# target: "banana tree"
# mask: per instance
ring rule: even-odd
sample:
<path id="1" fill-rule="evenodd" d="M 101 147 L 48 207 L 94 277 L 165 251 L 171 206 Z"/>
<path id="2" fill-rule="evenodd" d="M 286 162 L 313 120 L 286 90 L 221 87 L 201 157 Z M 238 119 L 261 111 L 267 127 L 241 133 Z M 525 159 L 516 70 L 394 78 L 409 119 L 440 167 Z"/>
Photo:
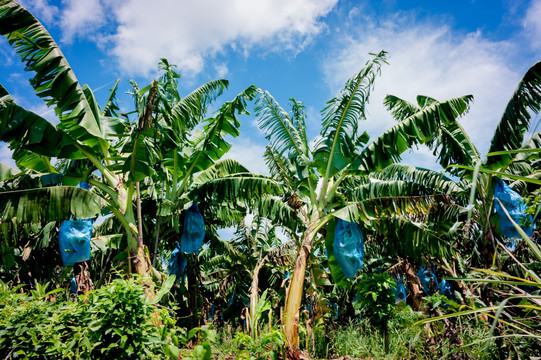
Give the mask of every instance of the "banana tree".
<path id="1" fill-rule="evenodd" d="M 0 86 L 0 139 L 9 142 L 19 168 L 47 172 L 57 172 L 49 161 L 54 157 L 71 163 L 69 176 L 63 176 L 62 184 L 73 184 L 85 179 L 95 188 L 90 192 L 61 185 L 56 192 L 30 191 L 22 193 L 4 192 L 0 198 L 6 209 L 3 220 L 17 213 L 19 221 L 33 221 L 37 218 L 60 219 L 94 217 L 103 209 L 113 214 L 122 227 L 127 240 L 127 252 L 136 273 L 146 275 L 150 267 L 143 243 L 143 220 L 140 203 L 136 200 L 141 198 L 140 182 L 150 178 L 163 161 L 161 188 L 166 188 L 170 177 L 173 181 L 168 190 L 171 201 L 183 197 L 195 173 L 209 167 L 229 149 L 229 144 L 223 139 L 228 135 L 237 136 L 240 123 L 236 115 L 246 112 L 246 100 L 250 99 L 254 90 L 250 87 L 232 101 L 225 104 L 211 117 L 205 120 L 206 124 L 202 131 L 196 131 L 193 137 L 189 135 L 204 118 L 208 104 L 218 96 L 227 85 L 226 80 L 217 80 L 204 85 L 182 99 L 176 89 L 178 76 L 165 60 L 160 65 L 166 74 L 141 91 L 134 85 L 136 120 L 118 118 L 114 94 L 116 86 L 103 110 L 99 108 L 89 87 L 80 85 L 64 56 L 48 32 L 34 16 L 14 1 L 2 0 L 0 4 L 0 33 L 4 35 L 26 65 L 26 70 L 35 73 L 30 82 L 37 94 L 50 106 L 54 107 L 60 125 L 55 126 L 37 115 L 18 106 L 4 88 Z M 90 205 L 83 207 L 69 206 L 77 204 L 64 194 L 79 196 Z M 21 213 L 23 205 L 30 200 L 40 206 L 30 207 L 27 212 Z M 177 201 L 174 205 L 177 213 L 182 203 Z M 92 175 L 97 169 L 100 177 Z"/>
<path id="2" fill-rule="evenodd" d="M 512 96 L 493 135 L 487 155 L 483 158 L 459 122 L 454 122 L 441 127 L 436 137 L 427 144 L 434 152 L 441 166 L 452 175 L 458 178 L 456 185 L 465 191 L 455 193 L 457 200 L 465 206 L 469 204 L 469 213 L 467 217 L 462 217 L 460 222 L 465 228 L 465 238 L 472 241 L 474 247 L 468 250 L 475 255 L 474 262 L 477 266 L 490 267 L 497 247 L 497 241 L 502 239 L 495 227 L 496 219 L 493 215 L 494 178 L 498 177 L 510 181 L 513 188 L 526 195 L 536 188 L 535 179 L 539 170 L 539 146 L 541 142 L 541 133 L 536 133 L 530 139 L 525 138 L 530 128 L 532 115 L 538 114 L 541 109 L 541 62 L 538 62 L 527 71 Z M 394 96 L 386 96 L 385 103 L 397 121 L 401 120 L 419 112 L 437 102 L 435 99 L 424 96 L 419 96 L 415 105 Z"/>
<path id="3" fill-rule="evenodd" d="M 33 221 L 37 218 L 46 218 L 50 220 L 67 219 L 71 216 L 82 218 L 95 217 L 106 205 L 113 211 L 119 214 L 129 214 L 126 189 L 120 185 L 121 178 L 107 167 L 108 163 L 101 160 L 110 157 L 111 139 L 119 135 L 125 130 L 123 122 L 100 112 L 89 86 L 81 86 L 59 48 L 42 24 L 20 5 L 12 1 L 1 0 L 0 5 L 0 33 L 5 36 L 26 66 L 25 70 L 34 72 L 34 76 L 30 81 L 38 96 L 42 98 L 48 106 L 54 107 L 59 123 L 58 128 L 39 116 L 17 105 L 4 88 L 0 87 L 0 102 L 1 140 L 9 142 L 17 166 L 22 169 L 29 169 L 41 172 L 57 172 L 50 162 L 52 157 L 73 160 L 87 160 L 95 169 L 99 170 L 105 181 L 99 185 L 109 192 L 107 200 L 93 192 L 67 187 L 48 188 L 46 192 L 31 190 L 20 193 L 7 192 L 2 194 L 2 202 L 9 205 L 19 216 L 19 221 Z M 79 179 L 63 179 L 64 184 L 74 184 L 83 177 L 89 177 L 90 171 L 80 174 Z M 73 202 L 76 197 L 91 204 L 92 211 L 88 212 L 88 206 L 77 206 L 83 201 Z M 21 214 L 20 209 L 27 201 L 36 206 L 28 206 L 26 213 Z M 5 212 L 4 221 L 14 213 Z"/>
<path id="4" fill-rule="evenodd" d="M 366 119 L 365 107 L 377 76 L 386 60 L 386 53 L 382 51 L 372 57 L 360 71 L 347 81 L 344 88 L 336 98 L 330 100 L 322 115 L 322 129 L 312 148 L 306 136 L 305 111 L 301 103 L 292 99 L 292 112 L 284 111 L 269 93 L 261 91 L 256 103 L 261 129 L 266 132 L 270 143 L 266 157 L 272 174 L 284 183 L 290 194 L 289 202 L 297 211 L 302 227 L 302 239 L 298 247 L 297 259 L 288 289 L 282 323 L 288 344 L 292 348 L 298 347 L 298 331 L 299 313 L 307 265 L 314 247 L 324 239 L 319 234 L 325 230 L 328 236 L 338 217 L 347 221 L 369 221 L 405 211 L 416 213 L 428 213 L 436 197 L 418 196 L 381 196 L 376 193 L 374 197 L 357 201 L 345 197 L 343 187 L 351 177 L 366 176 L 373 172 L 382 170 L 400 159 L 400 154 L 415 144 L 424 143 L 431 140 L 442 124 L 450 124 L 467 111 L 471 97 L 458 98 L 428 106 L 421 112 L 406 118 L 367 145 L 370 136 L 359 130 L 360 121 Z M 328 260 L 331 269 L 339 265 Z"/>

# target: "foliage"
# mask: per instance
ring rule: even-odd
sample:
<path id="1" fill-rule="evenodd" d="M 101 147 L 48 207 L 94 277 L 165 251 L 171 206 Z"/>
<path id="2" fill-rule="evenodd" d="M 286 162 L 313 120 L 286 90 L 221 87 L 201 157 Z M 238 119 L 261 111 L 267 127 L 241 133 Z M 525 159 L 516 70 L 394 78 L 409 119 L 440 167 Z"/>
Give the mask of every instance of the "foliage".
<path id="1" fill-rule="evenodd" d="M 285 338 L 283 334 L 280 330 L 276 329 L 269 332 L 264 332 L 254 339 L 250 336 L 242 332 L 237 332 L 234 337 L 233 341 L 239 351 L 238 351 L 237 355 L 239 359 L 260 360 L 265 360 L 267 359 L 276 360 L 280 358 L 285 358 Z"/>
<path id="2" fill-rule="evenodd" d="M 198 200 L 207 210 L 206 216 L 222 223 L 237 220 L 241 217 L 239 209 L 226 210 L 229 206 L 211 194 L 217 188 L 189 189 L 196 174 L 212 168 L 231 146 L 225 138 L 238 136 L 240 124 L 237 115 L 247 114 L 246 103 L 254 97 L 256 90 L 252 85 L 228 103 L 224 103 L 213 115 L 207 117 L 207 109 L 229 84 L 225 79 L 207 82 L 182 99 L 178 87 L 179 75 L 173 70 L 174 66 L 163 59 L 159 65 L 163 75 L 149 85 L 142 88 L 132 81 L 135 110 L 121 115 L 116 101 L 117 81 L 105 106 L 100 109 L 90 88 L 80 84 L 57 44 L 42 24 L 29 12 L 14 1 L 0 0 L 0 34 L 4 35 L 34 77 L 30 82 L 38 96 L 54 109 L 60 123 L 56 126 L 39 116 L 17 105 L 7 91 L 0 84 L 0 139 L 9 142 L 18 168 L 43 174 L 65 172 L 56 186 L 39 189 L 29 187 L 20 192 L 6 190 L 0 194 L 0 206 L 4 222 L 9 218 L 25 223 L 68 219 L 72 216 L 86 218 L 112 213 L 122 228 L 114 230 L 123 237 L 125 253 L 132 263 L 127 269 L 142 275 L 160 276 L 150 267 L 149 252 L 145 250 L 144 236 L 152 231 L 158 248 L 161 222 L 169 239 L 179 233 L 179 219 L 189 201 Z M 232 192 L 229 204 L 250 184 L 256 189 L 252 194 L 262 189 L 261 180 L 244 175 L 243 179 L 231 178 L 219 185 L 228 187 L 230 191 L 221 193 L 221 199 Z M 65 186 L 86 179 L 93 187 L 90 192 Z M 15 172 L 1 166 L 1 176 L 15 176 Z M 58 169 L 50 164 L 53 157 L 59 159 L 64 168 Z M 210 180 L 218 181 L 220 176 L 214 176 Z M 93 175 L 96 169 L 102 178 Z M 152 206 L 154 211 L 145 211 Z"/>
<path id="3" fill-rule="evenodd" d="M 42 357 L 59 357 L 71 359 L 88 358 L 113 358 L 118 359 L 151 358 L 162 359 L 165 352 L 170 352 L 183 342 L 177 335 L 173 326 L 175 322 L 167 310 L 153 305 L 145 294 L 145 287 L 139 280 L 133 278 L 129 280 L 116 279 L 109 285 L 97 290 L 92 291 L 75 302 L 60 298 L 51 302 L 45 300 L 44 290 L 40 290 L 31 297 L 9 289 L 2 282 L 0 310 L 0 354 L 7 359 Z"/>
<path id="4" fill-rule="evenodd" d="M 185 339 L 189 342 L 196 343 L 198 344 L 190 350 L 182 349 L 184 350 L 176 351 L 172 354 L 177 358 L 180 358 L 188 360 L 208 360 L 212 359 L 212 346 L 216 340 L 216 336 L 214 331 L 208 329 L 203 327 L 192 328 L 187 334 Z M 187 345 L 186 341 L 183 345 Z"/>
<path id="5" fill-rule="evenodd" d="M 358 281 L 355 288 L 358 292 L 358 300 L 353 304 L 354 308 L 364 310 L 362 312 L 374 326 L 382 330 L 384 337 L 385 352 L 389 353 L 388 322 L 392 317 L 395 310 L 395 294 L 393 290 L 396 286 L 396 282 L 385 272 L 380 273 L 364 274 Z"/>
<path id="6" fill-rule="evenodd" d="M 365 310 L 361 313 L 367 317 L 374 326 L 383 328 L 392 317 L 395 310 L 395 301 L 393 289 L 396 285 L 393 279 L 386 273 L 382 273 L 364 274 L 358 281 L 356 285 L 356 289 L 358 293 L 358 300 L 354 303 L 354 307 L 358 310 Z"/>
<path id="7" fill-rule="evenodd" d="M 430 341 L 435 334 L 430 334 L 421 326 L 415 323 L 423 314 L 412 311 L 410 307 L 404 306 L 398 308 L 393 318 L 389 321 L 390 347 L 389 354 L 385 354 L 383 340 L 377 333 L 368 320 L 356 320 L 338 327 L 330 332 L 329 354 L 326 358 L 338 358 L 342 357 L 386 359 L 420 359 L 424 360 L 446 358 L 456 350 L 456 346 L 450 343 L 448 338 L 442 336 L 442 342 L 436 345 L 430 345 Z M 490 330 L 481 323 L 474 321 L 462 324 L 459 336 L 466 343 L 475 342 L 487 335 Z M 477 343 L 466 349 L 466 359 L 498 359 L 494 345 L 486 350 L 483 344 Z"/>
<path id="8" fill-rule="evenodd" d="M 404 234 L 404 243 L 418 258 L 427 250 L 435 256 L 450 252 L 451 244 L 445 237 L 461 208 L 450 202 L 443 190 L 434 190 L 435 186 L 422 184 L 422 176 L 419 182 L 396 179 L 381 181 L 371 178 L 375 172 L 384 172 L 391 164 L 401 161 L 401 154 L 413 146 L 432 141 L 443 126 L 452 126 L 458 118 L 468 111 L 472 96 L 466 96 L 441 102 L 433 101 L 419 111 L 405 116 L 394 126 L 369 143 L 369 135 L 361 130 L 361 122 L 366 120 L 366 107 L 376 79 L 386 61 L 387 53 L 383 51 L 370 57 L 363 68 L 346 81 L 342 91 L 328 102 L 322 113 L 321 129 L 318 137 L 310 143 L 306 135 L 306 113 L 303 103 L 291 98 L 291 112 L 286 112 L 268 92 L 261 91 L 255 103 L 260 126 L 271 143 L 264 156 L 272 176 L 284 185 L 283 199 L 293 209 L 298 233 L 302 233 L 302 243 L 298 243 L 297 259 L 287 293 L 283 319 L 284 329 L 290 347 L 298 347 L 298 322 L 305 277 L 312 253 L 320 248 L 326 232 L 328 237 L 337 218 L 356 223 L 371 232 Z M 347 286 L 343 271 L 335 260 L 332 242 L 328 241 L 326 250 L 329 255 L 328 265 L 336 283 Z M 444 184 L 446 179 L 428 176 Z"/>
<path id="9" fill-rule="evenodd" d="M 349 323 L 339 327 L 330 333 L 330 352 L 329 357 L 337 358 L 343 356 L 349 356 L 357 358 L 375 358 L 379 359 L 386 358 L 396 359 L 401 358 L 423 358 L 422 353 L 424 338 L 422 327 L 412 325 L 419 317 L 419 313 L 415 313 L 408 307 L 404 307 L 396 312 L 396 316 L 389 322 L 390 342 L 390 351 L 388 355 L 385 355 L 383 341 L 382 337 L 378 335 L 368 320 L 362 320 L 350 321 Z"/>
<path id="10" fill-rule="evenodd" d="M 513 353 L 518 356 L 534 355 L 530 351 L 530 344 L 535 343 L 539 344 L 541 337 L 541 280 L 537 267 L 521 263 L 502 243 L 498 243 L 499 247 L 519 266 L 518 274 L 512 275 L 502 271 L 487 269 L 474 269 L 467 278 L 455 279 L 485 287 L 490 286 L 490 290 L 497 294 L 492 300 L 498 305 L 488 306 L 482 303 L 459 307 L 459 311 L 426 319 L 418 323 L 438 321 L 446 322 L 451 318 L 469 318 L 481 314 L 485 316 L 492 321 L 490 330 L 486 336 L 476 341 L 464 345 L 464 348 L 483 342 L 486 350 L 493 344 L 497 344 L 499 356 L 509 356 Z M 522 238 L 527 249 L 537 261 L 541 261 L 541 250 L 537 244 L 530 239 L 508 213 L 504 206 L 500 203 L 508 218 Z M 511 345 L 504 349 L 502 345 L 503 338 Z"/>

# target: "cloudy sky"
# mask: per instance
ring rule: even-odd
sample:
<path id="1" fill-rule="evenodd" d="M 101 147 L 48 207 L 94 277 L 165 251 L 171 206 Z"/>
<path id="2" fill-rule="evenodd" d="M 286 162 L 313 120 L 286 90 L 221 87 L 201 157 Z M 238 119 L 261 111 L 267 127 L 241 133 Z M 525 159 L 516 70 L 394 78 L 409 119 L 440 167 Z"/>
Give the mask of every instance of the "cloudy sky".
<path id="1" fill-rule="evenodd" d="M 441 100 L 472 93 L 475 99 L 471 111 L 461 122 L 482 153 L 486 152 L 494 129 L 512 92 L 525 71 L 541 58 L 541 0 L 374 0 L 370 1 L 312 0 L 27 0 L 20 1 L 48 27 L 82 83 L 88 83 L 102 102 L 116 78 L 120 78 L 122 91 L 128 90 L 128 80 L 134 78 L 141 86 L 149 83 L 156 74 L 158 59 L 164 57 L 176 65 L 183 76 L 181 86 L 184 94 L 210 79 L 223 78 L 230 80 L 230 90 L 222 96 L 224 102 L 251 84 L 269 90 L 285 108 L 291 96 L 304 102 L 308 109 L 309 136 L 315 137 L 320 129 L 320 112 L 327 100 L 335 96 L 347 78 L 360 69 L 371 52 L 389 51 L 389 65 L 384 66 L 368 109 L 368 120 L 362 125 L 373 137 L 392 125 L 393 121 L 380 104 L 387 93 L 413 101 L 418 94 L 428 95 Z M 34 96 L 20 62 L 4 39 L 0 39 L 0 83 L 8 89 L 20 104 L 52 119 L 52 113 Z M 254 117 L 246 116 L 242 120 L 241 136 L 235 140 L 230 156 L 239 159 L 253 171 L 266 172 L 262 157 L 266 142 L 257 129 Z M 404 160 L 414 165 L 431 166 L 432 161 L 428 150 L 421 148 L 406 155 Z M 9 149 L 0 143 L 0 161 L 9 163 Z M 122 107 L 126 110 L 131 108 L 130 98 L 123 96 Z"/>

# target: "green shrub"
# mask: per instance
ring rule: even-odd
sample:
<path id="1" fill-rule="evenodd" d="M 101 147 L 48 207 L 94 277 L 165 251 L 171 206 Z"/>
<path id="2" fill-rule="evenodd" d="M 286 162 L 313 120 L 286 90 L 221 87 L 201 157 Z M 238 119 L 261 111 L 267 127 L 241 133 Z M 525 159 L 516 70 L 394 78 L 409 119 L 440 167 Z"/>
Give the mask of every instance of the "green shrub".
<path id="1" fill-rule="evenodd" d="M 214 359 L 229 359 L 233 354 L 238 359 L 260 360 L 275 359 L 285 359 L 285 337 L 279 329 L 276 328 L 271 331 L 264 331 L 254 338 L 240 330 L 235 331 L 222 329 L 218 334 L 219 339 L 214 350 Z"/>
<path id="2" fill-rule="evenodd" d="M 390 276 L 385 272 L 383 273 L 363 274 L 356 285 L 356 289 L 358 293 L 359 298 L 353 305 L 357 312 L 365 315 L 372 324 L 383 332 L 384 339 L 384 347 L 387 354 L 389 350 L 389 345 L 388 322 L 393 316 L 395 309 L 395 301 L 393 289 L 396 285 Z"/>
<path id="3" fill-rule="evenodd" d="M 34 298 L 15 293 L 10 290 L 7 294 L 5 287 L 0 287 L 1 294 L 0 313 L 0 357 L 8 359 L 46 358 L 93 359 L 105 358 L 109 359 L 163 359 L 166 352 L 172 356 L 178 353 L 179 340 L 173 328 L 174 322 L 167 310 L 161 309 L 150 301 L 144 293 L 144 288 L 140 280 L 125 280 L 117 279 L 107 286 L 91 292 L 74 302 L 68 300 L 48 302 L 41 298 Z"/>

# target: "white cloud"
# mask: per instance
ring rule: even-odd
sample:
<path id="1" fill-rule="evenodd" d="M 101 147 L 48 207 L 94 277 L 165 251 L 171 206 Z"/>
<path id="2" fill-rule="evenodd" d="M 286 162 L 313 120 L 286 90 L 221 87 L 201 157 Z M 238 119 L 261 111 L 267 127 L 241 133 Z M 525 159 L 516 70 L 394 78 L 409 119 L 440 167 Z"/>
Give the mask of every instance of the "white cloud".
<path id="1" fill-rule="evenodd" d="M 526 16 L 523 22 L 523 26 L 526 32 L 527 37 L 530 39 L 532 48 L 537 49 L 541 49 L 541 0 L 534 0 L 531 5 L 527 11 Z"/>
<path id="2" fill-rule="evenodd" d="M 250 138 L 245 137 L 241 137 L 232 141 L 233 145 L 231 149 L 223 158 L 230 158 L 238 161 L 249 170 L 254 173 L 268 175 L 269 171 L 266 165 L 263 157 L 265 150 L 266 143 L 262 144 L 253 142 Z"/>
<path id="3" fill-rule="evenodd" d="M 41 22 L 48 24 L 52 24 L 56 18 L 58 14 L 59 10 L 57 6 L 50 5 L 48 0 L 18 0 L 19 3 L 37 17 Z"/>
<path id="4" fill-rule="evenodd" d="M 9 148 L 9 144 L 2 142 L 0 142 L 0 162 L 4 164 L 12 167 L 17 168 L 15 162 L 12 158 L 13 151 Z"/>
<path id="5" fill-rule="evenodd" d="M 228 73 L 228 69 L 227 65 L 222 63 L 223 64 L 216 64 L 214 67 L 215 70 L 217 75 L 217 78 L 225 78 L 225 77 Z"/>
<path id="6" fill-rule="evenodd" d="M 96 38 L 93 34 L 105 24 L 106 20 L 104 8 L 100 0 L 87 0 L 83 1 L 77 0 L 63 0 L 63 5 L 64 5 L 61 16 L 62 40 L 63 42 L 70 43 L 77 37 L 85 37 Z"/>
<path id="7" fill-rule="evenodd" d="M 233 0 L 229 1 L 215 0 L 196 1 L 186 0 L 158 0 L 154 1 L 140 0 L 114 1 L 110 0 L 91 0 L 85 1 L 65 0 L 66 8 L 62 14 L 62 23 L 64 34 L 64 40 L 70 41 L 76 36 L 92 36 L 93 31 L 103 26 L 106 17 L 114 21 L 117 29 L 108 36 L 94 37 L 102 46 L 110 46 L 112 53 L 125 72 L 134 75 L 147 75 L 154 69 L 160 57 L 166 57 L 173 63 L 178 64 L 183 73 L 199 73 L 205 65 L 205 60 L 231 48 L 247 54 L 255 47 L 259 46 L 276 51 L 286 51 L 297 53 L 316 35 L 323 30 L 324 26 L 319 20 L 335 6 L 337 0 Z"/>
<path id="8" fill-rule="evenodd" d="M 508 42 L 493 42 L 484 38 L 481 32 L 460 35 L 454 34 L 448 26 L 417 22 L 404 14 L 377 24 L 368 19 L 363 19 L 362 26 L 350 32 L 350 36 L 346 37 L 341 32 L 341 38 L 345 40 L 337 50 L 331 53 L 324 63 L 324 70 L 326 78 L 334 92 L 342 86 L 346 79 L 358 71 L 368 58 L 368 52 L 379 52 L 382 48 L 390 53 L 389 61 L 391 65 L 383 65 L 381 77 L 376 80 L 376 89 L 371 97 L 368 120 L 362 124 L 373 138 L 392 126 L 394 122 L 382 105 L 385 94 L 392 94 L 414 103 L 416 95 L 426 95 L 442 100 L 469 94 L 474 94 L 474 101 L 470 113 L 460 121 L 482 154 L 486 152 L 494 130 L 503 112 L 505 106 L 522 75 L 509 66 L 510 60 L 502 54 L 514 54 L 514 45 Z"/>

